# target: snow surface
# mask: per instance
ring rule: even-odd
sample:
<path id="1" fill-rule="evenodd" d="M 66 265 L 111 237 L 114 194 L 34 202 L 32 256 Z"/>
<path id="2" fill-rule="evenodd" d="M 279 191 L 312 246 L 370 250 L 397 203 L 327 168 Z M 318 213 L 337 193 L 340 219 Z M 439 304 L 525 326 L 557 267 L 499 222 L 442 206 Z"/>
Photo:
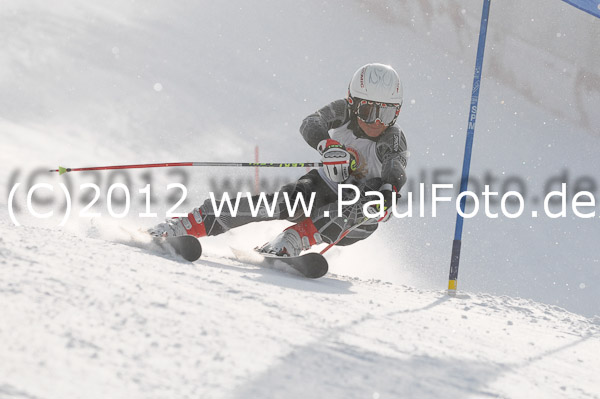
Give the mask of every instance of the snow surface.
<path id="1" fill-rule="evenodd" d="M 289 225 L 283 222 L 260 223 L 203 241 L 206 257 L 192 265 L 131 241 L 128 234 L 159 222 L 167 209 L 165 186 L 182 176 L 176 171 L 49 175 L 48 168 L 179 161 L 254 161 L 254 146 L 260 146 L 260 161 L 318 161 L 317 153 L 305 145 L 297 131 L 304 116 L 344 94 L 351 74 L 365 62 L 388 62 L 396 68 L 404 81 L 405 101 L 399 122 L 407 134 L 410 151 L 407 191 L 434 181 L 457 183 L 460 175 L 481 5 L 479 0 L 437 2 L 374 0 L 223 2 L 107 1 L 97 4 L 76 1 L 4 0 L 0 9 L 0 158 L 0 205 L 0 397 L 18 398 L 133 397 L 367 397 L 508 397 L 600 397 L 599 331 L 600 299 L 599 206 L 595 219 L 530 217 L 491 219 L 481 216 L 465 221 L 458 298 L 448 299 L 445 294 L 455 211 L 442 203 L 437 216 L 390 221 L 367 241 L 328 253 L 331 274 L 314 282 L 234 261 L 230 247 L 248 249 L 261 244 Z M 480 184 L 490 172 L 497 192 L 514 176 L 525 182 L 527 214 L 540 208 L 546 182 L 568 180 L 571 193 L 576 182 L 598 195 L 600 78 L 600 21 L 558 0 L 505 1 L 492 3 L 471 173 Z M 186 211 L 199 204 L 220 178 L 251 190 L 255 170 L 197 168 L 187 170 L 188 201 L 177 210 Z M 132 208 L 125 219 L 109 218 L 105 198 L 109 182 L 131 181 Z M 76 216 L 86 202 L 76 188 L 92 181 L 100 184 L 103 196 L 95 208 L 103 217 L 92 220 Z M 56 192 L 41 191 L 37 212 L 56 211 L 53 218 L 42 220 L 26 216 L 26 188 L 37 182 L 51 183 Z M 264 188 L 295 180 L 304 170 L 261 170 Z M 59 183 L 67 184 L 74 195 L 74 212 L 64 228 L 57 228 L 63 208 Z M 145 206 L 138 192 L 151 179 L 156 218 L 137 218 Z M 22 183 L 14 198 L 19 228 L 10 221 L 6 207 L 10 190 L 16 182 Z"/>
<path id="2" fill-rule="evenodd" d="M 11 398 L 155 398 L 302 398 L 311 397 L 368 398 L 429 397 L 600 398 L 598 374 L 600 367 L 600 318 L 588 319 L 556 307 L 522 299 L 482 294 L 462 294 L 452 300 L 442 291 L 422 290 L 403 285 L 330 274 L 319 280 L 309 280 L 238 262 L 231 258 L 209 256 L 193 264 L 149 250 L 37 227 L 24 227 L 0 238 L 1 250 L 0 396 Z M 1 229 L 11 229 L 9 220 L 0 218 Z"/>

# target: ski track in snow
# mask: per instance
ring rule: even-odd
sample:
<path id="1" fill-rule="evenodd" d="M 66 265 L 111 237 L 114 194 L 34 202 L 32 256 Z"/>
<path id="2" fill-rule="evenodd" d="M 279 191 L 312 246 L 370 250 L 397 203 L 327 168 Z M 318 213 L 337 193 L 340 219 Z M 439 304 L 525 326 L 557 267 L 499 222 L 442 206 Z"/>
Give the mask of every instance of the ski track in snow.
<path id="1" fill-rule="evenodd" d="M 600 398 L 598 375 L 600 368 L 600 321 L 573 314 L 560 308 L 522 299 L 467 293 L 451 300 L 443 292 L 427 291 L 375 280 L 366 281 L 330 274 L 319 280 L 308 280 L 221 257 L 204 258 L 194 264 L 147 249 L 74 235 L 56 230 L 30 227 L 12 228 L 6 217 L 0 219 L 0 272 L 0 398 L 144 398 L 148 397 L 207 398 L 321 397 L 366 398 L 491 397 Z"/>

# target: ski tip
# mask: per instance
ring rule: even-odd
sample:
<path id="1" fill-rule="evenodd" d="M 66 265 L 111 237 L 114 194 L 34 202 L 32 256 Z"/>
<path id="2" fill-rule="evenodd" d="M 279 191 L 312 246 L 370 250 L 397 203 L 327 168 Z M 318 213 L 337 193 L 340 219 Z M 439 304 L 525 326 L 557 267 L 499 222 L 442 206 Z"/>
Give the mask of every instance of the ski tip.
<path id="1" fill-rule="evenodd" d="M 306 278 L 315 279 L 322 277 L 328 273 L 328 263 L 324 256 L 318 253 L 308 253 L 301 255 L 305 264 L 309 264 L 311 266 L 302 268 L 299 270 Z"/>
<path id="2" fill-rule="evenodd" d="M 321 270 L 308 273 L 307 273 L 303 275 L 307 278 L 313 279 L 317 279 L 322 277 L 326 275 L 328 271 L 327 269 L 321 269 Z"/>
<path id="3" fill-rule="evenodd" d="M 184 235 L 186 236 L 168 237 L 165 240 L 174 250 L 177 254 L 181 256 L 188 261 L 193 262 L 200 258 L 202 254 L 202 247 L 199 241 L 196 237 L 189 235 Z"/>

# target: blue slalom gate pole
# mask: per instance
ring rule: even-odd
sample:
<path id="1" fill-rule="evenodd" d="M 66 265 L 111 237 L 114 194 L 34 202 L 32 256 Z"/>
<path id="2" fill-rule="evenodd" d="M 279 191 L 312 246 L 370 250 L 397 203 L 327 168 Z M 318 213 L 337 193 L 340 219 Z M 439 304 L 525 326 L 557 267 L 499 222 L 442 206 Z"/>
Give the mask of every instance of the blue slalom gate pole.
<path id="1" fill-rule="evenodd" d="M 468 190 L 467 189 L 474 134 L 481 79 L 486 37 L 490 6 L 490 0 L 484 0 L 481 21 L 476 59 L 472 93 L 463 163 L 460 191 L 462 193 Z M 455 233 L 452 248 L 448 288 L 448 294 L 452 296 L 456 295 L 457 284 L 461 245 L 461 241 L 464 219 L 458 211 L 455 228 Z M 460 207 L 462 214 L 464 214 L 466 201 L 466 195 L 460 200 Z"/>

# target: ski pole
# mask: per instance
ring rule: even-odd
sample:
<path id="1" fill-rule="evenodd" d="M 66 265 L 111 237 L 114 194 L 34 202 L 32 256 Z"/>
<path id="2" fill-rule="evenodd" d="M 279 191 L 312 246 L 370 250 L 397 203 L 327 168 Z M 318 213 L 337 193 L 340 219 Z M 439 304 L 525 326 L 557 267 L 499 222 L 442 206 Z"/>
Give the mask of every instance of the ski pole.
<path id="1" fill-rule="evenodd" d="M 124 169 L 149 168 L 168 167 L 200 166 L 211 167 L 264 167 L 287 168 L 321 167 L 323 163 L 307 162 L 281 163 L 267 163 L 225 162 L 178 162 L 174 163 L 163 163 L 145 164 L 123 165 L 104 166 L 77 168 L 67 168 L 59 166 L 58 169 L 49 170 L 49 172 L 57 172 L 61 175 L 68 172 L 101 170 Z"/>

